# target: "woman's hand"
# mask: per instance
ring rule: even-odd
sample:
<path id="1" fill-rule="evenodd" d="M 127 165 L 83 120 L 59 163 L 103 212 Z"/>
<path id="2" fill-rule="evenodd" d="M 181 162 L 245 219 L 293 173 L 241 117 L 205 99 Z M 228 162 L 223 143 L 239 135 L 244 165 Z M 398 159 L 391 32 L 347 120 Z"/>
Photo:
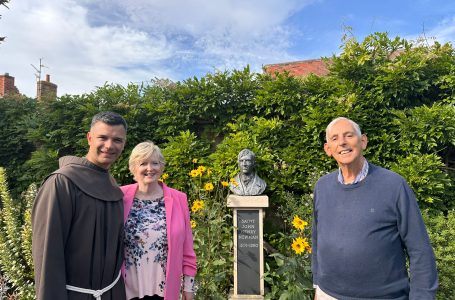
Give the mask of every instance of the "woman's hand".
<path id="1" fill-rule="evenodd" d="M 194 298 L 194 293 L 192 292 L 185 292 L 185 290 L 182 294 L 182 300 L 193 300 Z"/>

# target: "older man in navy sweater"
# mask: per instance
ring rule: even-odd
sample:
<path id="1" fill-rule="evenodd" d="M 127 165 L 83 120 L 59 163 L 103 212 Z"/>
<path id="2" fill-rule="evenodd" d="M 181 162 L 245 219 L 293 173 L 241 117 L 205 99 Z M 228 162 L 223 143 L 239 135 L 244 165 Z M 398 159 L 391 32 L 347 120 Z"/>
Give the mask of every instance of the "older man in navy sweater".
<path id="1" fill-rule="evenodd" d="M 400 175 L 367 162 L 363 155 L 367 145 L 367 138 L 356 123 L 346 118 L 341 117 L 334 120 L 327 126 L 324 150 L 337 161 L 340 169 L 320 178 L 315 187 L 314 194 L 313 248 L 312 264 L 313 280 L 316 290 L 315 299 L 393 299 L 397 300 L 434 299 L 438 283 L 434 254 L 413 192 L 405 181 Z M 406 257 L 409 257 L 409 275 L 406 265 Z"/>

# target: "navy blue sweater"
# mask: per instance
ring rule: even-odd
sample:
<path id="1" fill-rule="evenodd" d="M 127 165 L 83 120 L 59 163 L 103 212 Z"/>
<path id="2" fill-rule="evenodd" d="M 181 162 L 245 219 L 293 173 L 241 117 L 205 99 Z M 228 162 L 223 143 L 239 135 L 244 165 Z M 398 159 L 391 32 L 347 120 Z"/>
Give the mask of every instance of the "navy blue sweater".
<path id="1" fill-rule="evenodd" d="M 413 192 L 401 176 L 388 170 L 369 164 L 369 172 L 365 179 L 354 185 L 343 185 L 337 181 L 338 170 L 320 178 L 315 187 L 314 195 L 313 252 L 312 261 L 313 281 L 326 293 L 340 299 L 434 299 L 438 283 L 434 254 Z M 408 276 L 406 265 L 406 254 L 410 259 L 410 276 Z"/>

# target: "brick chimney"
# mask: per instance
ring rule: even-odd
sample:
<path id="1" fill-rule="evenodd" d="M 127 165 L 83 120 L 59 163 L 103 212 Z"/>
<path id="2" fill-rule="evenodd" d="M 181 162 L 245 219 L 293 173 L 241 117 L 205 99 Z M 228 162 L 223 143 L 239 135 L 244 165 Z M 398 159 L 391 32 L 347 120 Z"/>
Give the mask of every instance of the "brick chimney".
<path id="1" fill-rule="evenodd" d="M 9 95 L 18 94 L 19 92 L 17 88 L 14 84 L 14 77 L 10 76 L 9 73 L 4 73 L 4 75 L 0 75 L 0 97 L 2 98 L 7 95 Z"/>
<path id="2" fill-rule="evenodd" d="M 51 82 L 50 81 L 50 75 L 46 73 L 46 80 L 44 80 L 38 81 L 37 86 L 37 99 L 40 100 L 54 100 L 57 96 L 57 85 Z"/>

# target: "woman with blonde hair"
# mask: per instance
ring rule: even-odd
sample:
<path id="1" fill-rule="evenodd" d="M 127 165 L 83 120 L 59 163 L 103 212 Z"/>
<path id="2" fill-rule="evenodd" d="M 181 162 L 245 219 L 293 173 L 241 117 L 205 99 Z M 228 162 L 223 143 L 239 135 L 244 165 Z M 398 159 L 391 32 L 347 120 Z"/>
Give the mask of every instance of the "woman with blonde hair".
<path id="1" fill-rule="evenodd" d="M 196 262 L 186 194 L 174 189 L 170 188 L 160 180 L 165 164 L 164 158 L 159 148 L 153 142 L 147 141 L 138 144 L 132 151 L 129 160 L 129 168 L 134 177 L 136 183 L 120 187 L 124 194 L 125 246 L 125 257 L 123 270 L 127 299 L 155 299 L 178 300 L 181 293 L 183 300 L 192 300 L 194 296 L 194 278 L 196 274 Z"/>

